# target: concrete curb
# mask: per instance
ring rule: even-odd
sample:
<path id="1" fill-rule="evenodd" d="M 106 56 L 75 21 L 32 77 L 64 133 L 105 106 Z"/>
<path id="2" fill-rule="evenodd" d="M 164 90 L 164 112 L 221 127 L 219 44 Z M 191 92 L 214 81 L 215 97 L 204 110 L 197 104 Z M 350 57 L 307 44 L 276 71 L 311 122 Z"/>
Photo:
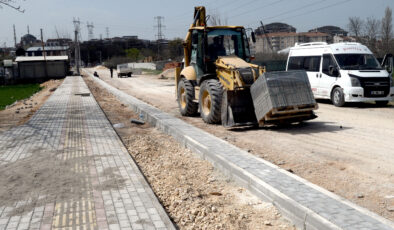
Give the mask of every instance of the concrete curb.
<path id="1" fill-rule="evenodd" d="M 394 223 L 374 213 L 332 193 L 266 161 L 236 147 L 223 140 L 203 131 L 153 107 L 109 85 L 100 79 L 94 77 L 87 70 L 83 71 L 137 113 L 143 114 L 147 122 L 175 138 L 179 143 L 195 152 L 202 158 L 211 162 L 213 166 L 242 186 L 246 187 L 259 198 L 272 202 L 280 210 L 282 214 L 293 222 L 298 228 L 305 229 L 394 229 Z"/>

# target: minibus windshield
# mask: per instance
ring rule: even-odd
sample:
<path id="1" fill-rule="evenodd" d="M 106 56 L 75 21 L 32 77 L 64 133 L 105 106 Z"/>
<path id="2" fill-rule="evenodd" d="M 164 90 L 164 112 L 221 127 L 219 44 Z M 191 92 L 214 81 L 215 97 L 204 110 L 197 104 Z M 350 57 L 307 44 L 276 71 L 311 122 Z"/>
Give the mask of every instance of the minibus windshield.
<path id="1" fill-rule="evenodd" d="M 376 59 L 372 54 L 336 54 L 334 55 L 341 69 L 348 70 L 381 70 L 382 68 Z"/>

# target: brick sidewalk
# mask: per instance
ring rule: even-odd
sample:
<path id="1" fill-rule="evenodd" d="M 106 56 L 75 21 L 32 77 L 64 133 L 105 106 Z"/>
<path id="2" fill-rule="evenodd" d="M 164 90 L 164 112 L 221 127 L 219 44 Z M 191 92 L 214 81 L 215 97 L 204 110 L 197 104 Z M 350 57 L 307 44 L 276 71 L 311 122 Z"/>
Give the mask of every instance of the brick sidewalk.
<path id="1" fill-rule="evenodd" d="M 0 229 L 161 229 L 175 229 L 169 218 L 155 196 L 140 171 L 95 100 L 81 77 L 67 77 L 63 83 L 32 118 L 28 123 L 0 134 L 0 174 L 5 179 L 0 179 L 6 186 L 0 187 Z"/>

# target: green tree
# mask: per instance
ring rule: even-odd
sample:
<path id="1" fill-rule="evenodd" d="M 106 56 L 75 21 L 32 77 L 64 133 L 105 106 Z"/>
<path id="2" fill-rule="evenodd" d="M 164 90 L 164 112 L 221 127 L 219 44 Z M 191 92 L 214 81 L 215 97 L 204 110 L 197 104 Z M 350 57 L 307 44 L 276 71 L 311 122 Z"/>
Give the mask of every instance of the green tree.
<path id="1" fill-rule="evenodd" d="M 183 40 L 180 38 L 176 38 L 173 40 L 169 41 L 168 45 L 169 53 L 170 58 L 173 59 L 177 60 L 182 58 L 179 58 L 183 56 Z"/>
<path id="2" fill-rule="evenodd" d="M 140 52 L 139 50 L 135 48 L 130 48 L 132 49 L 127 49 L 125 50 L 126 54 L 126 56 L 132 60 L 133 61 L 138 61 L 140 58 Z"/>

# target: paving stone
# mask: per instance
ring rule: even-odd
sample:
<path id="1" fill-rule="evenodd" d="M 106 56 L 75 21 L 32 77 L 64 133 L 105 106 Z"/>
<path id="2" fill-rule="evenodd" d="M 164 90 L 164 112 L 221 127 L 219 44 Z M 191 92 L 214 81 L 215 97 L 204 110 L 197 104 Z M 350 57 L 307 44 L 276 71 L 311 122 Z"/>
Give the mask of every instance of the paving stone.
<path id="1" fill-rule="evenodd" d="M 87 86 L 81 77 L 67 77 L 62 84 L 26 124 L 11 129 L 0 134 L 0 166 L 31 156 L 33 150 L 39 148 L 46 152 L 55 152 L 60 154 L 59 159 L 63 160 L 74 157 L 95 157 L 90 161 L 78 161 L 75 166 L 83 175 L 80 179 L 84 183 L 80 198 L 68 200 L 61 200 L 41 206 L 34 207 L 34 211 L 20 216 L 7 217 L 15 208 L 30 203 L 24 199 L 9 207 L 0 207 L 0 229 L 29 229 L 73 228 L 75 229 L 86 228 L 111 229 L 131 229 L 129 221 L 134 219 L 138 214 L 147 215 L 146 209 L 154 207 L 166 229 L 175 229 L 172 223 L 156 197 L 103 112 L 92 96 L 83 97 L 75 94 L 90 92 Z M 108 171 L 122 178 L 127 186 L 119 183 L 109 189 L 100 190 L 99 185 L 115 178 L 102 174 Z M 47 194 L 35 194 L 33 198 L 45 200 Z M 138 193 L 144 194 L 144 199 L 138 198 Z M 132 196 L 139 202 L 134 205 Z M 136 224 L 136 228 L 142 227 Z M 125 210 L 134 210 L 129 212 Z"/>

